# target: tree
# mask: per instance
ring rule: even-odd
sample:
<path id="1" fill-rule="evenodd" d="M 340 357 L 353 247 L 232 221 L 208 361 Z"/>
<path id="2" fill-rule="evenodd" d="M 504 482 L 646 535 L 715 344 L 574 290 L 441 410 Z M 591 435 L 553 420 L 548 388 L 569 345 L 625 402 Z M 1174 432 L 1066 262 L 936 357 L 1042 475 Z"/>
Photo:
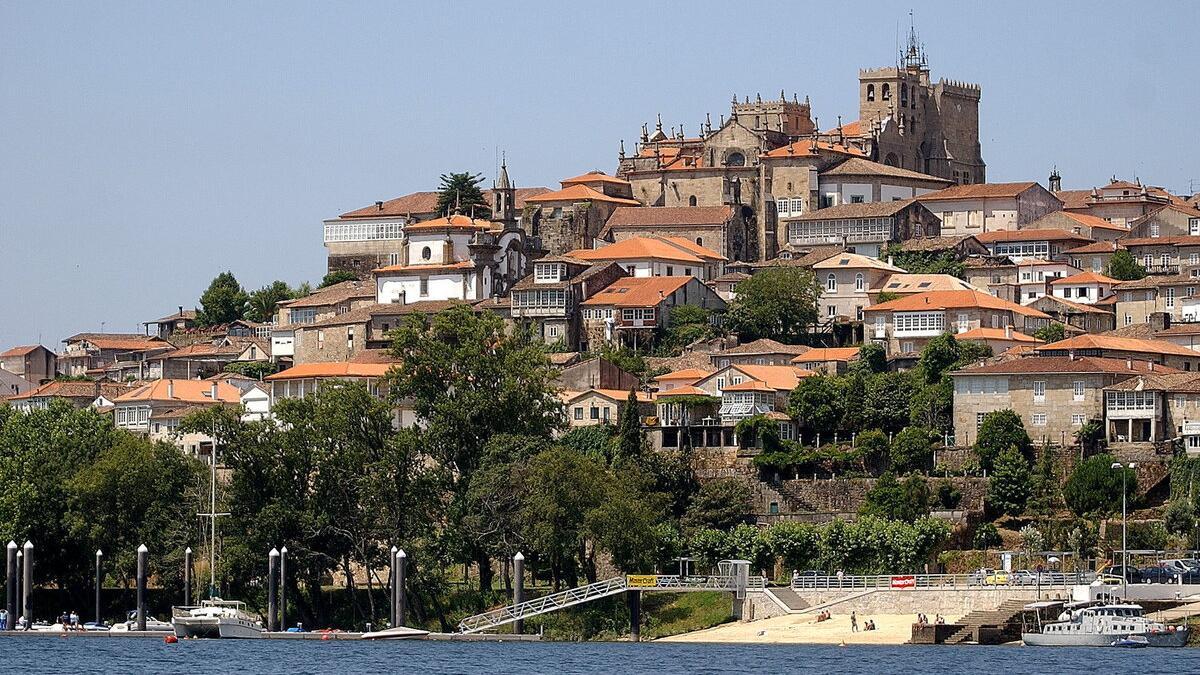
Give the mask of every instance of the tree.
<path id="1" fill-rule="evenodd" d="M 1047 343 L 1052 343 L 1062 341 L 1065 337 L 1065 328 L 1062 323 L 1052 322 L 1035 331 L 1032 336 L 1033 337 Z"/>
<path id="2" fill-rule="evenodd" d="M 1115 251 L 1110 258 L 1106 270 L 1106 276 L 1123 281 L 1139 280 L 1147 276 L 1147 272 L 1143 266 L 1139 264 L 1129 251 L 1123 248 Z"/>
<path id="3" fill-rule="evenodd" d="M 960 278 L 964 278 L 965 266 L 951 252 L 906 251 L 899 245 L 892 245 L 887 248 L 883 257 L 891 257 L 893 264 L 913 274 L 946 274 Z"/>
<path id="4" fill-rule="evenodd" d="M 1196 523 L 1195 511 L 1191 502 L 1181 499 L 1171 501 L 1164 513 L 1164 525 L 1169 533 L 1190 538 L 1195 533 Z"/>
<path id="5" fill-rule="evenodd" d="M 797 419 L 804 428 L 815 432 L 819 430 L 830 430 L 838 428 L 843 415 L 842 399 L 837 396 L 835 379 L 823 376 L 801 378 L 789 396 L 789 412 L 793 418 Z"/>
<path id="6" fill-rule="evenodd" d="M 712 313 L 708 310 L 697 305 L 683 304 L 671 308 L 669 325 L 660 343 L 660 351 L 669 356 L 679 355 L 684 348 L 698 341 L 708 339 L 715 336 L 716 332 L 711 321 Z"/>
<path id="7" fill-rule="evenodd" d="M 683 518 L 684 527 L 695 529 L 704 529 L 727 530 L 744 521 L 751 511 L 751 490 L 744 480 L 734 478 L 719 478 L 702 484 L 694 496 Z"/>
<path id="8" fill-rule="evenodd" d="M 994 523 L 987 522 L 979 525 L 975 530 L 973 538 L 973 548 L 981 550 L 986 550 L 1001 545 L 1003 541 Z"/>
<path id="9" fill-rule="evenodd" d="M 631 388 L 621 411 L 616 432 L 616 446 L 613 462 L 617 463 L 636 459 L 642 455 L 644 440 L 639 413 L 639 405 L 636 390 Z"/>
<path id="10" fill-rule="evenodd" d="M 348 281 L 353 281 L 359 279 L 355 273 L 348 270 L 337 270 L 326 273 L 317 288 L 321 289 Z"/>
<path id="11" fill-rule="evenodd" d="M 730 309 L 728 319 L 730 328 L 746 339 L 768 338 L 791 344 L 798 342 L 817 321 L 817 303 L 820 296 L 820 287 L 812 271 L 793 267 L 768 267 L 736 285 L 737 294 Z"/>
<path id="12" fill-rule="evenodd" d="M 912 522 L 929 513 L 929 493 L 926 481 L 919 475 L 911 475 L 902 482 L 897 479 L 894 473 L 887 471 L 879 478 L 868 492 L 860 511 L 860 515 Z"/>
<path id="13" fill-rule="evenodd" d="M 853 363 L 852 368 L 859 370 L 865 374 L 874 374 L 886 372 L 888 367 L 886 353 L 882 345 L 872 342 L 861 346 L 859 350 L 858 359 Z"/>
<path id="14" fill-rule="evenodd" d="M 921 427 L 910 426 L 905 428 L 896 435 L 891 444 L 890 450 L 891 470 L 899 474 L 929 468 L 932 463 L 934 436 L 929 430 Z"/>
<path id="15" fill-rule="evenodd" d="M 277 280 L 271 284 L 250 293 L 246 315 L 247 320 L 261 323 L 271 321 L 275 315 L 277 304 L 282 301 L 294 298 L 292 289 L 285 282 Z"/>
<path id="16" fill-rule="evenodd" d="M 881 430 L 875 429 L 859 433 L 855 439 L 855 447 L 862 459 L 865 470 L 880 470 L 890 465 L 890 451 L 888 438 Z"/>
<path id="17" fill-rule="evenodd" d="M 765 533 L 765 540 L 773 555 L 780 559 L 786 570 L 801 570 L 812 566 L 817 558 L 819 535 L 817 528 L 810 524 L 785 521 L 771 526 Z"/>
<path id="18" fill-rule="evenodd" d="M 207 290 L 202 294 L 196 320 L 199 326 L 210 326 L 229 323 L 244 317 L 248 307 L 249 297 L 232 273 L 227 271 L 220 274 L 211 282 Z"/>
<path id="19" fill-rule="evenodd" d="M 988 481 L 988 503 L 999 512 L 1015 516 L 1023 512 L 1030 494 L 1030 473 L 1028 460 L 1013 445 L 996 456 L 993 469 Z"/>
<path id="20" fill-rule="evenodd" d="M 391 353 L 400 360 L 389 376 L 389 391 L 394 401 L 408 401 L 420 422 L 420 445 L 441 470 L 453 503 L 463 499 L 475 471 L 480 467 L 488 441 L 499 432 L 545 439 L 564 425 L 564 415 L 552 381 L 556 373 L 541 346 L 531 342 L 523 334 L 506 332 L 503 320 L 491 313 L 476 314 L 469 307 L 458 305 L 432 316 L 410 315 L 394 333 Z M 469 541 L 462 541 L 465 552 L 478 564 L 481 589 L 491 588 L 492 572 L 490 555 Z M 452 519 L 460 517 L 463 509 L 453 506 L 448 511 Z"/>
<path id="21" fill-rule="evenodd" d="M 1060 502 L 1059 495 L 1060 488 L 1058 479 L 1053 469 L 1053 455 L 1049 448 L 1045 446 L 1038 455 L 1038 459 L 1030 480 L 1030 495 L 1027 507 L 1031 512 L 1045 516 L 1052 514 Z"/>
<path id="22" fill-rule="evenodd" d="M 953 367 L 959 358 L 959 344 L 952 333 L 947 332 L 931 339 L 922 351 L 918 363 L 926 383 L 936 383 L 940 380 L 944 372 Z"/>
<path id="23" fill-rule="evenodd" d="M 1085 453 L 1094 453 L 1105 444 L 1105 434 L 1103 421 L 1098 419 L 1092 419 L 1083 424 L 1075 434 L 1075 440 L 1081 447 Z"/>
<path id="24" fill-rule="evenodd" d="M 1135 471 L 1124 467 L 1116 469 L 1112 468 L 1115 458 L 1109 454 L 1101 454 L 1089 458 L 1078 464 L 1065 484 L 1063 490 L 1064 502 L 1079 517 L 1105 516 L 1120 512 L 1122 503 L 1122 481 L 1124 476 L 1126 493 L 1130 498 L 1137 493 L 1137 479 Z"/>
<path id="25" fill-rule="evenodd" d="M 1032 444 L 1020 418 L 1013 410 L 1006 409 L 992 412 L 986 414 L 980 427 L 974 448 L 983 469 L 990 469 L 993 462 L 1002 451 L 1014 446 L 1026 457 L 1031 456 Z"/>
<path id="26" fill-rule="evenodd" d="M 278 363 L 266 361 L 246 361 L 242 362 L 233 362 L 226 365 L 223 372 L 234 373 L 261 380 L 267 376 L 278 372 Z"/>
<path id="27" fill-rule="evenodd" d="M 613 437 L 609 425 L 596 424 L 582 427 L 574 427 L 558 439 L 558 444 L 597 460 L 607 462 L 612 453 L 612 447 Z"/>
<path id="28" fill-rule="evenodd" d="M 917 387 L 910 404 L 910 421 L 913 425 L 922 426 L 941 433 L 950 433 L 953 428 L 953 408 L 954 386 L 953 378 L 944 374 L 938 382 Z"/>
<path id="29" fill-rule="evenodd" d="M 585 527 L 588 513 L 602 502 L 604 491 L 604 469 L 601 463 L 566 448 L 554 447 L 541 452 L 531 459 L 524 473 L 521 488 L 521 514 L 524 538 L 536 549 L 548 567 L 555 590 L 559 590 L 564 582 L 574 587 L 580 570 L 578 554 L 584 545 L 587 534 Z"/>
<path id="30" fill-rule="evenodd" d="M 886 372 L 867 379 L 862 406 L 864 419 L 862 424 L 866 428 L 877 428 L 887 432 L 898 432 L 909 425 L 911 400 L 914 394 L 913 378 L 908 372 Z"/>
<path id="31" fill-rule="evenodd" d="M 457 209 L 463 214 L 485 219 L 491 217 L 490 205 L 487 201 L 480 187 L 484 180 L 482 174 L 472 174 L 468 172 L 453 172 L 440 175 L 440 184 L 438 190 L 437 210 L 438 214 L 445 215 Z"/>

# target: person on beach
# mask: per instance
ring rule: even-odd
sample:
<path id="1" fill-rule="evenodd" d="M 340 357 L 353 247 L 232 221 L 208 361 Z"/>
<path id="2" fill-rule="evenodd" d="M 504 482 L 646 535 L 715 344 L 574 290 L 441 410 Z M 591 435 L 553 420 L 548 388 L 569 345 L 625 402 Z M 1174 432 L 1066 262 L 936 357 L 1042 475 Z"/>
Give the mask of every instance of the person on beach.
<path id="1" fill-rule="evenodd" d="M 851 617 L 851 622 L 852 632 L 858 632 L 858 624 L 856 614 L 853 610 L 850 619 Z"/>
<path id="2" fill-rule="evenodd" d="M 836 573 L 839 589 L 843 584 L 843 576 L 844 574 L 842 569 L 838 569 Z"/>

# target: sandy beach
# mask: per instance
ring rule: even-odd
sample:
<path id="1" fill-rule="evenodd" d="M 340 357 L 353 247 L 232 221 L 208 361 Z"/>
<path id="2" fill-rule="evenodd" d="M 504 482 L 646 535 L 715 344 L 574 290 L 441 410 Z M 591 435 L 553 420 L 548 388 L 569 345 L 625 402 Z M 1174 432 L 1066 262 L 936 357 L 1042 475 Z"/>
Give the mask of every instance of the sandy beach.
<path id="1" fill-rule="evenodd" d="M 827 621 L 817 622 L 815 615 L 789 615 L 751 622 L 737 622 L 680 635 L 662 638 L 663 641 L 686 642 L 757 643 L 834 644 L 902 644 L 908 642 L 912 633 L 911 627 L 917 618 L 913 614 L 895 615 L 858 615 L 859 631 L 852 631 L 849 614 L 835 614 Z M 876 630 L 865 632 L 862 628 L 867 619 L 875 621 Z M 951 623 L 959 617 L 946 616 L 946 622 Z"/>

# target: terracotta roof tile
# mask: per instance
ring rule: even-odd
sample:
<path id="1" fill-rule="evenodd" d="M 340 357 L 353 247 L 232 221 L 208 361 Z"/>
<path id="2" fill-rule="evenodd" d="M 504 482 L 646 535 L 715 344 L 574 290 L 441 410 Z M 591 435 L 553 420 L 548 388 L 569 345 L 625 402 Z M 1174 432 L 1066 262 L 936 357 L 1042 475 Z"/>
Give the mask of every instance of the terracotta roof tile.
<path id="1" fill-rule="evenodd" d="M 883 176 L 935 182 L 947 186 L 953 184 L 950 180 L 873 161 L 859 157 L 852 157 L 832 168 L 821 172 L 821 176 Z"/>
<path id="2" fill-rule="evenodd" d="M 598 182 L 623 185 L 629 185 L 629 181 L 619 177 L 611 176 L 602 171 L 594 170 L 581 175 L 559 181 L 563 187 L 575 184 L 582 184 Z"/>
<path id="3" fill-rule="evenodd" d="M 1105 389 L 1116 390 L 1154 391 L 1177 392 L 1200 392 L 1200 373 L 1188 372 L 1161 373 L 1157 372 L 1153 374 L 1139 375 L 1109 386 Z"/>
<path id="4" fill-rule="evenodd" d="M 27 346 L 17 346 L 9 349 L 0 354 L 0 358 L 5 358 L 25 356 L 38 349 L 41 345 L 29 345 Z"/>
<path id="5" fill-rule="evenodd" d="M 1012 330 L 1006 333 L 1005 329 L 997 328 L 979 327 L 965 332 L 956 334 L 955 337 L 958 340 L 1003 340 L 1021 343 L 1042 344 L 1044 341 L 1038 339 L 1015 330 Z"/>
<path id="6" fill-rule="evenodd" d="M 1117 241 L 1097 241 L 1092 243 L 1068 250 L 1063 252 L 1064 255 L 1104 253 L 1111 253 L 1122 247 Z"/>
<path id="7" fill-rule="evenodd" d="M 936 201 L 966 199 L 1015 197 L 1039 185 L 1034 181 L 1024 181 L 1022 182 L 1000 183 L 981 183 L 957 185 L 938 191 L 917 196 L 917 201 Z"/>
<path id="8" fill-rule="evenodd" d="M 241 391 L 236 387 L 226 382 L 182 379 L 159 379 L 140 386 L 114 399 L 114 403 L 119 404 L 143 401 L 194 403 L 201 404 L 217 402 L 240 403 Z M 216 400 L 210 396 L 214 385 L 216 389 Z"/>
<path id="9" fill-rule="evenodd" d="M 358 218 L 391 217 L 412 215 L 417 216 L 436 212 L 439 191 L 422 191 L 385 201 L 380 206 L 375 204 L 342 214 L 338 217 L 347 219 Z M 514 206 L 518 209 L 523 208 L 526 199 L 551 191 L 544 187 L 530 187 L 528 188 L 515 188 L 514 193 Z M 491 203 L 492 190 L 483 190 L 484 200 Z"/>
<path id="10" fill-rule="evenodd" d="M 640 202 L 632 199 L 609 196 L 582 184 L 574 184 L 557 191 L 544 193 L 525 200 L 530 203 L 599 201 L 632 206 L 641 206 Z"/>
<path id="11" fill-rule="evenodd" d="M 1168 341 L 1121 337 L 1109 335 L 1084 334 L 1056 342 L 1047 344 L 1037 348 L 1039 352 L 1074 350 L 1093 350 L 1185 356 L 1200 358 L 1200 352 L 1195 351 Z"/>
<path id="12" fill-rule="evenodd" d="M 985 232 L 975 235 L 981 243 L 988 244 L 1002 242 L 1047 241 L 1064 241 L 1093 242 L 1092 238 L 1059 229 L 1025 229 L 1021 230 L 1000 230 Z"/>
<path id="13" fill-rule="evenodd" d="M 1113 285 L 1121 283 L 1120 281 L 1092 271 L 1086 271 L 1065 277 L 1057 278 L 1049 282 L 1053 285 L 1078 284 L 1087 284 L 1091 283 Z"/>
<path id="14" fill-rule="evenodd" d="M 811 348 L 804 345 L 790 345 L 766 338 L 761 338 L 750 342 L 744 343 L 716 353 L 720 355 L 749 355 L 772 354 L 785 354 L 800 355 L 808 352 Z"/>
<path id="15" fill-rule="evenodd" d="M 776 390 L 793 390 L 800 379 L 817 375 L 816 373 L 808 370 L 787 365 L 758 365 L 742 364 L 732 367 L 743 372 L 755 380 L 759 381 Z"/>
<path id="16" fill-rule="evenodd" d="M 867 218 L 892 216 L 913 204 L 913 199 L 895 201 L 855 203 L 838 205 L 810 211 L 799 216 L 780 219 L 791 222 L 796 221 L 816 221 L 837 219 Z"/>
<path id="17" fill-rule="evenodd" d="M 23 393 L 9 398 L 8 400 L 15 401 L 37 398 L 59 398 L 92 399 L 102 396 L 111 400 L 130 391 L 131 387 L 122 383 L 54 380 Z"/>
<path id="18" fill-rule="evenodd" d="M 677 238 L 647 237 L 633 237 L 595 249 L 579 249 L 568 252 L 567 256 L 586 261 L 632 260 L 655 259 L 697 264 L 703 264 L 704 260 L 715 261 L 725 260 L 724 256 L 714 251 Z"/>
<path id="19" fill-rule="evenodd" d="M 405 232 L 414 232 L 444 230 L 488 230 L 494 226 L 490 220 L 474 219 L 466 215 L 455 213 L 446 217 L 442 217 L 416 223 L 407 224 L 404 228 Z"/>
<path id="20" fill-rule="evenodd" d="M 815 143 L 817 152 L 812 149 L 814 142 L 810 139 L 803 139 L 767 152 L 762 156 L 770 158 L 806 157 L 817 156 L 820 151 L 829 152 L 851 156 L 866 157 L 867 153 L 855 147 L 842 145 L 827 141 L 819 141 Z"/>
<path id="21" fill-rule="evenodd" d="M 286 303 L 288 309 L 327 306 L 331 306 L 355 298 L 375 298 L 376 289 L 373 283 L 354 280 L 348 280 L 315 291 L 309 295 Z"/>
<path id="22" fill-rule="evenodd" d="M 901 273 L 905 271 L 880 259 L 850 252 L 842 252 L 812 265 L 813 269 L 859 269 L 866 268 Z"/>
<path id="23" fill-rule="evenodd" d="M 1085 356 L 1077 358 L 1040 356 L 1023 356 L 977 365 L 954 371 L 951 375 L 1004 374 L 1058 373 L 1092 373 L 1131 374 L 1155 372 L 1177 373 L 1182 371 L 1158 364 L 1151 365 L 1148 361 L 1107 358 Z"/>
<path id="24" fill-rule="evenodd" d="M 733 207 L 727 206 L 633 207 L 617 207 L 609 217 L 605 225 L 604 232 L 620 227 L 651 227 L 674 226 L 721 225 L 728 221 L 733 215 Z"/>
<path id="25" fill-rule="evenodd" d="M 844 348 L 814 348 L 805 353 L 795 357 L 790 362 L 795 364 L 825 362 L 832 361 L 847 362 L 858 357 L 860 349 L 857 347 L 848 347 Z"/>
<path id="26" fill-rule="evenodd" d="M 959 290 L 957 291 L 933 291 L 916 294 L 867 307 L 864 311 L 921 311 L 925 310 L 969 308 L 973 307 L 1006 310 L 1029 317 L 1040 318 L 1050 318 L 1049 316 L 1037 310 L 995 297 L 978 290 Z"/>
<path id="27" fill-rule="evenodd" d="M 344 362 L 319 362 L 299 364 L 288 369 L 266 377 L 265 381 L 279 381 L 299 379 L 344 378 L 377 378 L 385 376 L 394 364 L 390 363 L 361 363 L 352 361 Z"/>
<path id="28" fill-rule="evenodd" d="M 667 373 L 654 378 L 655 381 L 683 381 L 694 382 L 699 380 L 712 374 L 712 371 L 698 368 L 686 368 L 688 369 L 679 370 Z"/>
<path id="29" fill-rule="evenodd" d="M 665 297 L 670 295 L 695 278 L 690 276 L 672 276 L 670 277 L 628 277 L 617 280 L 582 303 L 584 305 L 593 305 L 621 307 L 654 307 L 661 303 Z"/>

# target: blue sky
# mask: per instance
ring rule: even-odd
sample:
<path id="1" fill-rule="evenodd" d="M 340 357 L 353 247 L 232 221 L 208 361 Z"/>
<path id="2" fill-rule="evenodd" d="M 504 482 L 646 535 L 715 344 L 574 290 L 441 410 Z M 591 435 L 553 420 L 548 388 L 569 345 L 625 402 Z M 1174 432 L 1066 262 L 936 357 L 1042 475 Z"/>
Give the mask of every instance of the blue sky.
<path id="1" fill-rule="evenodd" d="M 229 269 L 251 290 L 278 278 L 293 283 L 319 280 L 324 271 L 321 220 L 347 210 L 435 185 L 441 172 L 469 169 L 493 178 L 497 152 L 504 149 L 518 185 L 544 185 L 595 168 L 612 171 L 619 139 L 631 148 L 642 123 L 656 114 L 693 132 L 705 113 L 727 113 L 732 94 L 808 94 L 823 127 L 857 118 L 857 69 L 894 63 L 897 31 L 908 25 L 907 6 L 860 1 L 848 6 L 791 2 L 420 3 L 6 2 L 0 2 L 0 347 L 39 341 L 55 349 L 66 335 L 87 330 L 125 331 L 194 302 L 216 273 Z M 1200 188 L 1200 155 L 1197 151 L 1200 56 L 1192 37 L 1200 19 L 1200 3 L 912 3 L 934 75 L 982 84 L 981 139 L 991 181 L 1041 179 L 1057 164 L 1067 187 L 1091 187 L 1116 174 L 1183 191 Z"/>

